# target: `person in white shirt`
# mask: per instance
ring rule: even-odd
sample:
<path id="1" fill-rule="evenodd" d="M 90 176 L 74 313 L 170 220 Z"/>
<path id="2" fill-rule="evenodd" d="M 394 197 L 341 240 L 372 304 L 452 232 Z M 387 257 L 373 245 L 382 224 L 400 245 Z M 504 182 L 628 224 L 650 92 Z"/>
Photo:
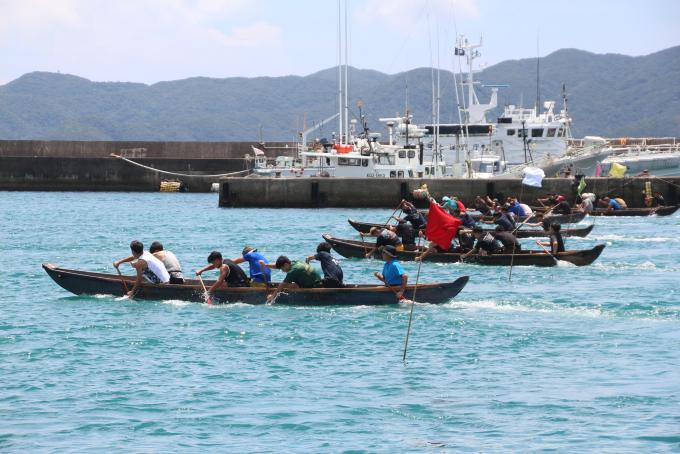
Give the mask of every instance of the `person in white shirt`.
<path id="1" fill-rule="evenodd" d="M 132 255 L 126 258 L 114 262 L 113 265 L 117 269 L 122 263 L 131 262 L 131 266 L 137 271 L 137 276 L 134 285 L 127 294 L 128 297 L 133 297 L 139 289 L 143 278 L 148 282 L 155 284 L 168 283 L 170 279 L 170 275 L 161 261 L 148 251 L 144 251 L 143 243 L 135 240 L 130 243 L 130 247 Z"/>

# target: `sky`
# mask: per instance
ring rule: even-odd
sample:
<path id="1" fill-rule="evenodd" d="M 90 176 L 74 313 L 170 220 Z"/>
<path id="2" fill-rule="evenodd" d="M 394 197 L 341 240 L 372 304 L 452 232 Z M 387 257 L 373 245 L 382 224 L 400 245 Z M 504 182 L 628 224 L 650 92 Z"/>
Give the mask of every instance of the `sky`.
<path id="1" fill-rule="evenodd" d="M 209 77 L 305 75 L 337 65 L 338 0 L 0 0 L 0 85 L 33 71 L 48 71 L 72 74 L 98 81 L 123 81 L 151 83 L 197 76 Z M 433 64 L 452 70 L 451 52 L 457 35 L 463 34 L 473 42 L 483 38 L 481 65 L 491 65 L 509 59 L 529 58 L 546 55 L 561 48 L 576 48 L 598 53 L 618 53 L 636 56 L 648 54 L 680 44 L 680 0 L 651 0 L 644 2 L 625 0 L 572 0 L 568 1 L 529 0 L 348 0 L 349 62 L 354 67 L 378 70 L 390 74 Z"/>

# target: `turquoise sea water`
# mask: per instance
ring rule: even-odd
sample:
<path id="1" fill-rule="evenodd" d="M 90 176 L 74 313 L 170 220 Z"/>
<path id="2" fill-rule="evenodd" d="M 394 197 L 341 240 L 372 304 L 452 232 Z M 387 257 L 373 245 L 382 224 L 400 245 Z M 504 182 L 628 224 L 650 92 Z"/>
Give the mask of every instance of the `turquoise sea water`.
<path id="1" fill-rule="evenodd" d="M 589 239 L 568 239 L 567 248 L 585 248 L 601 242 L 608 244 L 599 260 L 591 267 L 515 268 L 508 283 L 508 268 L 423 264 L 421 281 L 449 280 L 468 273 L 471 282 L 456 299 L 442 306 L 416 305 L 407 364 L 401 361 L 409 307 L 306 308 L 238 305 L 215 307 L 177 301 L 140 302 L 106 296 L 76 297 L 60 289 L 39 267 L 44 260 L 71 268 L 112 272 L 111 261 L 126 256 L 129 240 L 161 241 L 178 255 L 186 271 L 198 269 L 213 248 L 236 258 L 245 244 L 253 245 L 273 260 L 280 253 L 297 259 L 313 252 L 323 232 L 356 239 L 346 217 L 382 222 L 392 210 L 304 210 L 218 209 L 215 194 L 0 193 L 0 270 L 0 451 L 153 452 L 206 450 L 228 452 L 424 452 L 495 451 L 643 452 L 680 451 L 680 218 L 599 218 Z M 342 261 L 347 282 L 369 282 L 380 261 Z M 413 280 L 418 265 L 404 264 Z"/>

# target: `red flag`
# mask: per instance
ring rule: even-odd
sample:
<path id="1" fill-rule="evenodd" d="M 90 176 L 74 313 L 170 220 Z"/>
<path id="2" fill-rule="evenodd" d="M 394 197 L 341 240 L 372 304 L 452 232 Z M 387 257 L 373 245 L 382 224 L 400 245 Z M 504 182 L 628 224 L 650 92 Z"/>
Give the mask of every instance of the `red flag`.
<path id="1" fill-rule="evenodd" d="M 452 240 L 457 234 L 462 221 L 444 212 L 440 206 L 431 201 L 430 204 L 427 224 L 425 232 L 426 238 L 438 245 L 441 249 L 448 250 Z"/>

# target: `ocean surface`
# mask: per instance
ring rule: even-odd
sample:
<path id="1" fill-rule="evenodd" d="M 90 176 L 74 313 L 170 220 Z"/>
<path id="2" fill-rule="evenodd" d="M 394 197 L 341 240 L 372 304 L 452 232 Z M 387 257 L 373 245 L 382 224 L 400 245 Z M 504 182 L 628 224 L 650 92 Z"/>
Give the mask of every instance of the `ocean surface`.
<path id="1" fill-rule="evenodd" d="M 565 452 L 680 452 L 680 217 L 597 218 L 590 238 L 567 240 L 567 248 L 588 248 L 602 242 L 608 246 L 595 264 L 588 267 L 561 266 L 552 268 L 515 267 L 509 283 L 508 268 L 424 263 L 420 281 L 443 281 L 470 274 L 470 283 L 457 298 L 442 306 L 416 304 L 407 362 L 401 359 L 410 306 L 327 308 L 230 305 L 218 307 L 180 301 L 137 301 L 103 295 L 79 298 L 59 288 L 41 269 L 42 262 L 91 271 L 113 272 L 112 261 L 127 256 L 130 240 L 159 241 L 178 255 L 187 274 L 203 266 L 213 249 L 235 258 L 246 244 L 254 246 L 272 260 L 281 253 L 298 259 L 314 252 L 322 232 L 358 239 L 346 218 L 381 222 L 392 210 L 322 209 L 219 209 L 216 194 L 60 193 L 0 192 L 0 431 L 0 452 L 200 452 L 520 452 L 550 450 Z M 343 260 L 346 282 L 372 282 L 372 272 L 382 268 L 378 260 Z M 403 264 L 413 280 L 418 264 Z"/>

